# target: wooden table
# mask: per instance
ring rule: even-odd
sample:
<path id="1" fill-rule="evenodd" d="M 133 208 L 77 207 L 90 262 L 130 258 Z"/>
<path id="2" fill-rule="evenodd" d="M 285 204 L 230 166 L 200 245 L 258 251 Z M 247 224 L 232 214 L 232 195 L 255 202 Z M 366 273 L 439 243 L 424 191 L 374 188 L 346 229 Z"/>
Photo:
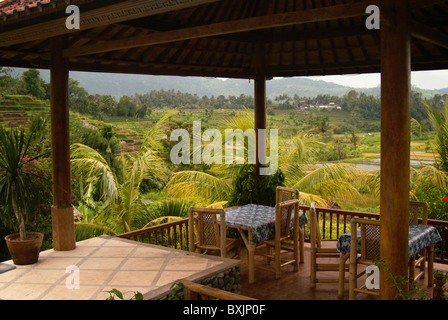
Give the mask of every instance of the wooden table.
<path id="1" fill-rule="evenodd" d="M 433 276 L 434 248 L 434 244 L 440 242 L 442 239 L 437 229 L 432 226 L 411 224 L 409 226 L 409 238 L 408 255 L 411 260 L 417 253 L 427 248 L 428 272 L 428 286 L 433 286 Z M 338 251 L 342 253 L 350 253 L 350 245 L 351 233 L 347 232 L 340 237 L 337 244 Z M 360 230 L 358 230 L 358 253 L 361 247 L 360 242 Z"/>
<path id="2" fill-rule="evenodd" d="M 243 240 L 248 251 L 249 284 L 255 282 L 255 266 L 254 259 L 256 246 L 264 241 L 273 238 L 275 233 L 275 208 L 273 207 L 251 204 L 247 205 L 225 209 L 226 215 L 226 226 L 237 229 Z M 303 227 L 308 221 L 306 215 L 300 211 L 298 221 L 300 227 L 299 229 L 302 234 L 302 238 L 300 252 L 300 263 L 303 263 L 304 259 L 303 246 Z M 293 227 L 295 221 L 293 220 L 290 227 Z"/>

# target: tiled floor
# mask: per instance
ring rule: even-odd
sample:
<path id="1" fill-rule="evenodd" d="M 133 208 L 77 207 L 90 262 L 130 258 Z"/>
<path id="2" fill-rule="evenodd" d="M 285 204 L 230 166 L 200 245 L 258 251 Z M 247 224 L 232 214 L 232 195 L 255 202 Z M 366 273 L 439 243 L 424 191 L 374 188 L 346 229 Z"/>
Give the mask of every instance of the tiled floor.
<path id="1" fill-rule="evenodd" d="M 169 289 L 171 283 L 178 279 L 187 278 L 192 281 L 208 274 L 221 271 L 239 263 L 239 261 L 201 255 L 150 245 L 146 245 L 123 239 L 104 237 L 99 237 L 78 242 L 76 249 L 69 251 L 60 251 L 48 250 L 40 253 L 39 261 L 35 264 L 27 266 L 18 266 L 13 270 L 0 274 L 0 299 L 10 300 L 19 299 L 44 300 L 52 299 L 69 300 L 105 300 L 109 295 L 106 291 L 116 288 L 122 292 L 127 299 L 132 296 L 135 291 L 157 295 Z M 79 288 L 75 288 L 76 275 L 79 275 Z M 12 264 L 11 260 L 4 263 Z"/>

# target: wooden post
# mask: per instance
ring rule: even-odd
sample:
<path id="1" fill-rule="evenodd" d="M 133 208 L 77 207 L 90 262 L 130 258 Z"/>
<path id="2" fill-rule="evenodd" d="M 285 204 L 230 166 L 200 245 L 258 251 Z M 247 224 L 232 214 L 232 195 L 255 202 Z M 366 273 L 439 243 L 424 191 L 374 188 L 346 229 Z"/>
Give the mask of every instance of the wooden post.
<path id="1" fill-rule="evenodd" d="M 255 149 L 256 153 L 255 157 L 256 161 L 255 169 L 256 167 L 256 174 L 259 175 L 260 160 L 258 154 L 260 148 L 259 143 L 259 129 L 266 129 L 266 83 L 265 60 L 265 44 L 260 42 L 255 45 L 254 60 L 254 108 L 256 145 Z M 266 151 L 266 141 L 264 141 L 264 151 Z M 263 156 L 267 155 L 263 151 Z M 260 162 L 267 162 L 265 160 Z"/>
<path id="2" fill-rule="evenodd" d="M 71 198 L 70 146 L 69 131 L 68 88 L 69 71 L 68 66 L 68 60 L 61 55 L 66 46 L 66 40 L 63 36 L 51 39 L 51 45 L 53 64 L 51 70 L 51 126 L 52 142 L 53 190 L 52 223 L 54 249 L 60 251 L 73 250 L 76 246 L 73 210 Z"/>
<path id="3" fill-rule="evenodd" d="M 380 247 L 381 256 L 386 264 L 390 264 L 391 273 L 395 276 L 406 276 L 408 272 L 409 179 L 410 165 L 410 94 L 411 90 L 410 45 L 410 12 L 408 0 L 381 0 L 381 7 L 381 107 L 381 182 L 380 205 L 380 230 L 381 234 Z M 381 273 L 380 290 L 380 298 L 390 300 L 395 298 L 396 290 L 391 288 L 392 281 L 385 282 L 385 278 L 390 275 Z"/>

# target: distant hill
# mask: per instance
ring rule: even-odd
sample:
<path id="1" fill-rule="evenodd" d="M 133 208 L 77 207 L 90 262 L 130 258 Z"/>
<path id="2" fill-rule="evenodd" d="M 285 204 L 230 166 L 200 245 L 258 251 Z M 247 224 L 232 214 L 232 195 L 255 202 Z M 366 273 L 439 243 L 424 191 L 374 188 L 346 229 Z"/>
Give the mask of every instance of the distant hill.
<path id="1" fill-rule="evenodd" d="M 440 94 L 448 94 L 448 88 L 445 88 L 437 90 Z"/>
<path id="2" fill-rule="evenodd" d="M 132 95 L 135 93 L 144 93 L 154 90 L 168 90 L 173 89 L 176 91 L 187 92 L 201 96 L 238 96 L 242 94 L 253 96 L 254 87 L 254 81 L 239 79 L 226 79 L 194 77 L 184 77 L 162 76 L 96 73 L 76 72 L 71 72 L 70 77 L 80 82 L 80 85 L 85 88 L 92 94 L 110 94 L 117 97 L 124 95 Z M 283 94 L 293 97 L 296 94 L 300 96 L 312 97 L 322 94 L 328 94 L 338 96 L 342 96 L 354 88 L 320 80 L 313 80 L 305 78 L 281 78 L 267 81 L 267 95 L 270 99 Z M 364 92 L 375 95 L 379 93 L 379 89 L 372 88 L 364 89 L 355 88 L 359 92 Z M 42 78 L 49 82 L 49 76 L 46 75 L 47 71 L 41 71 Z"/>
<path id="3" fill-rule="evenodd" d="M 186 92 L 200 96 L 237 96 L 244 94 L 249 96 L 253 96 L 253 81 L 238 79 L 228 79 L 193 77 L 156 76 L 148 75 L 110 74 L 104 73 L 70 72 L 70 77 L 80 82 L 80 86 L 85 88 L 91 94 L 109 94 L 118 98 L 124 95 L 132 96 L 136 93 L 142 94 L 154 90 L 172 90 Z M 292 97 L 296 94 L 303 97 L 314 97 L 320 94 L 325 94 L 341 96 L 353 90 L 371 95 L 380 95 L 380 87 L 372 88 L 354 88 L 320 80 L 315 80 L 295 77 L 297 78 L 280 78 L 267 81 L 267 94 L 268 98 L 273 98 L 280 95 L 285 94 Z M 448 93 L 448 88 L 439 90 L 424 90 L 414 87 L 413 90 L 421 91 L 424 96 L 431 96 L 437 93 L 441 94 Z M 41 70 L 41 77 L 48 82 L 50 77 L 48 70 Z M 15 73 L 20 74 L 25 70 L 16 68 Z"/>

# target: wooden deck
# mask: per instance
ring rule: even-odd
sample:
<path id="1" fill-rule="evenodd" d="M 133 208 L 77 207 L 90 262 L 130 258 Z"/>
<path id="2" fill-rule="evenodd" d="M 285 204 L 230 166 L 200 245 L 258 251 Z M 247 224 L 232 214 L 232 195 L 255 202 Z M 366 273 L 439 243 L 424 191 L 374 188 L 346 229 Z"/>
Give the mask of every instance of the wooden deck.
<path id="1" fill-rule="evenodd" d="M 288 266 L 282 269 L 282 275 L 281 279 L 276 280 L 273 273 L 260 269 L 256 269 L 255 276 L 255 283 L 249 284 L 248 279 L 247 256 L 244 248 L 242 251 L 241 278 L 241 294 L 258 299 L 267 300 L 338 300 L 338 285 L 335 283 L 326 284 L 322 283 L 317 284 L 315 290 L 310 287 L 310 247 L 309 243 L 305 243 L 305 263 L 300 265 L 298 272 L 292 272 L 292 266 Z M 448 271 L 448 265 L 435 263 L 434 270 Z M 331 278 L 337 276 L 337 272 L 321 272 L 319 276 Z M 374 300 L 377 298 L 366 295 L 358 294 L 357 300 Z M 427 279 L 420 279 L 417 284 L 421 288 L 427 288 Z M 266 262 L 260 257 L 256 257 L 256 263 L 262 264 Z M 347 282 L 344 298 L 348 300 L 348 284 Z M 427 292 L 430 292 L 432 298 L 432 288 Z M 348 271 L 346 275 L 348 278 Z"/>

